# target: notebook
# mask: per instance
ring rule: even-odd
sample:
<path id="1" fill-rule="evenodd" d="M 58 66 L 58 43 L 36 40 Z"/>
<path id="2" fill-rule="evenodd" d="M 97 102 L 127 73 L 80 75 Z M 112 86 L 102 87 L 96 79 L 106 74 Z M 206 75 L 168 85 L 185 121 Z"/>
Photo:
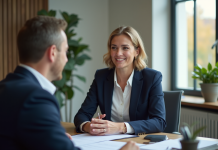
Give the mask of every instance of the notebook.
<path id="1" fill-rule="evenodd" d="M 148 135 L 143 138 L 151 141 L 149 142 L 158 142 L 163 141 L 168 139 L 167 135 Z"/>

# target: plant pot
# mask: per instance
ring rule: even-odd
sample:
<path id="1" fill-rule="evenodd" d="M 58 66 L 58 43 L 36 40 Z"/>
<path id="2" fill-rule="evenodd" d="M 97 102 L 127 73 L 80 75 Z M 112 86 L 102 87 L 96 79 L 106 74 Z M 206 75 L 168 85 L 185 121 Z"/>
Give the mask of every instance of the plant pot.
<path id="1" fill-rule="evenodd" d="M 207 102 L 215 102 L 217 101 L 218 93 L 218 83 L 200 83 L 202 96 L 204 97 L 206 103 Z"/>
<path id="2" fill-rule="evenodd" d="M 194 141 L 190 140 L 188 141 L 186 140 L 180 140 L 181 146 L 182 146 L 182 150 L 197 150 L 197 145 L 198 147 L 199 140 L 192 140 Z"/>

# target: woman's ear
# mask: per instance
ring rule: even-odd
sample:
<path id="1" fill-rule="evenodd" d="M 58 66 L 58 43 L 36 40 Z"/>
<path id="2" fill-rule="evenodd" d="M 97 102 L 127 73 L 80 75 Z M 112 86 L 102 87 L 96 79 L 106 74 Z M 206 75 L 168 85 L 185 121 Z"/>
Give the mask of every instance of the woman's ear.
<path id="1" fill-rule="evenodd" d="M 136 58 L 139 54 L 140 48 L 138 47 L 135 51 L 135 56 Z"/>

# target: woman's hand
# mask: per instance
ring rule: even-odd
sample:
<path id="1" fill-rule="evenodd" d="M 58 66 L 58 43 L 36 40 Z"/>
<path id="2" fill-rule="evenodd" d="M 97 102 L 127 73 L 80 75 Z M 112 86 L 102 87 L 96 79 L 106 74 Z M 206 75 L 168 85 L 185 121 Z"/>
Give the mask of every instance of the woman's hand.
<path id="1" fill-rule="evenodd" d="M 128 141 L 126 145 L 125 145 L 119 150 L 139 150 L 139 147 L 135 144 L 136 143 L 132 141 Z"/>
<path id="2" fill-rule="evenodd" d="M 125 126 L 125 124 L 123 123 L 117 123 L 106 120 L 104 120 L 93 118 L 92 121 L 85 124 L 83 130 L 84 128 L 84 131 L 88 132 L 93 135 L 100 135 L 113 134 L 122 133 Z"/>
<path id="3" fill-rule="evenodd" d="M 87 123 L 83 125 L 82 130 L 88 133 L 92 134 L 91 131 L 91 130 L 90 126 L 91 122 L 87 122 Z M 97 117 L 94 119 L 101 119 L 105 117 L 106 115 L 107 114 L 102 114 Z"/>

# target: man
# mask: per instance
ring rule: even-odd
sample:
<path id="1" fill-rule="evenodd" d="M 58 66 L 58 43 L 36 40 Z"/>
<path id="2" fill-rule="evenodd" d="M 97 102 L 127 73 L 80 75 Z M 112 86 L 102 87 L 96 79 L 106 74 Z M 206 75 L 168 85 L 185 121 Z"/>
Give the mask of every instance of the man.
<path id="1" fill-rule="evenodd" d="M 58 104 L 56 99 L 53 95 L 56 89 L 54 85 L 50 81 L 62 79 L 62 71 L 65 65 L 68 60 L 66 54 L 68 47 L 67 38 L 64 32 L 67 24 L 64 20 L 43 16 L 38 16 L 27 21 L 18 34 L 17 41 L 20 64 L 13 73 L 8 74 L 6 78 L 0 82 L 0 117 L 1 121 L 0 126 L 0 149 L 13 149 L 11 150 L 20 149 L 26 149 L 37 150 L 42 149 L 63 150 L 67 149 L 76 150 L 71 140 L 67 136 L 63 128 L 60 123 L 60 117 Z M 129 143 L 121 149 L 138 149 L 134 143 Z"/>

